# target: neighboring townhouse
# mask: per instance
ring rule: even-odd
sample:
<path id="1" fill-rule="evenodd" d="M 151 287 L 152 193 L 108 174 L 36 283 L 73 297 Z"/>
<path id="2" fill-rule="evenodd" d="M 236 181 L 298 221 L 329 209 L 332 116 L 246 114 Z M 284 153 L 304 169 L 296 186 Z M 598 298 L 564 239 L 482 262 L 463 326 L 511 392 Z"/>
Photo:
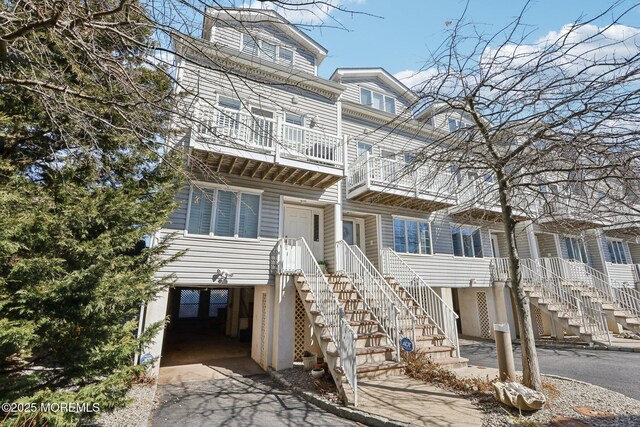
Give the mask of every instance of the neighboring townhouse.
<path id="1" fill-rule="evenodd" d="M 417 96 L 382 68 L 340 68 L 328 80 L 317 76 L 317 69 L 327 54 L 327 50 L 274 11 L 242 9 L 209 10 L 201 39 L 176 41 L 181 57 L 176 64 L 182 110 L 192 113 L 181 141 L 190 153 L 187 168 L 196 179 L 178 194 L 179 206 L 153 240 L 172 236 L 168 255 L 186 251 L 184 255 L 158 273 L 175 275 L 175 285 L 143 309 L 144 327 L 170 316 L 171 321 L 148 352 L 156 358 L 180 348 L 180 340 L 217 340 L 218 346 L 232 345 L 227 336 L 247 342 L 252 357 L 262 368 L 287 369 L 308 350 L 322 355 L 348 402 L 357 401 L 357 378 L 398 373 L 401 368 L 400 343 L 406 337 L 442 364 L 461 365 L 457 333 L 489 338 L 498 317 L 493 283 L 507 281 L 504 265 L 507 248 L 494 181 L 492 174 L 458 170 L 455 165 L 436 165 L 415 157 L 440 136 L 466 126 L 465 119 L 434 109 L 413 115 Z M 609 286 L 614 281 L 624 283 L 637 279 L 640 245 L 622 230 L 600 230 L 602 224 L 576 217 L 578 232 L 567 233 L 552 218 L 531 223 L 522 213 L 516 245 L 527 269 L 538 333 L 560 337 L 572 332 L 570 321 L 550 310 L 549 281 L 557 277 Z M 514 338 L 517 334 L 517 325 L 508 291 L 504 302 Z M 618 327 L 614 315 L 609 328 Z M 594 296 L 583 298 L 596 305 Z M 546 292 L 546 300 L 534 292 Z"/>

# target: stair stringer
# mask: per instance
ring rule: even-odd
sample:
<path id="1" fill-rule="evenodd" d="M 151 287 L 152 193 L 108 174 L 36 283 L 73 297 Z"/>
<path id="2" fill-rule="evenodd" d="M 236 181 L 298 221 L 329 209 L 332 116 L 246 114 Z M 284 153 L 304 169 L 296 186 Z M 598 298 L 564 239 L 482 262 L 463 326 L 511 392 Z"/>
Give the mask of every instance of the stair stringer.
<path id="1" fill-rule="evenodd" d="M 312 327 L 313 334 L 319 345 L 323 354 L 324 359 L 328 366 L 329 371 L 343 400 L 346 405 L 353 405 L 355 401 L 355 394 L 353 389 L 346 379 L 337 368 L 340 366 L 340 357 L 331 355 L 337 350 L 333 341 L 327 341 L 320 338 L 323 336 L 329 334 L 328 328 L 322 325 L 322 315 L 315 312 L 315 301 L 312 293 L 306 283 L 305 278 L 299 275 L 295 277 L 295 286 L 305 309 L 305 312 Z"/>

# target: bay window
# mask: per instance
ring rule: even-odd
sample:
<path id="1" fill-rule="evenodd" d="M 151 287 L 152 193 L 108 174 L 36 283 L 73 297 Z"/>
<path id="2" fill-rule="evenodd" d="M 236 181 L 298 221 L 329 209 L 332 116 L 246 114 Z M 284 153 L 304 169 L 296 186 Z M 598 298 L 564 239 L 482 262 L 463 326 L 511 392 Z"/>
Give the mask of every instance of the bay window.
<path id="1" fill-rule="evenodd" d="M 430 224 L 426 222 L 408 219 L 393 218 L 394 242 L 394 250 L 399 253 L 426 254 L 432 254 L 431 236 L 430 229 Z"/>
<path id="2" fill-rule="evenodd" d="M 189 234 L 211 235 L 225 237 L 258 238 L 260 203 L 261 196 L 257 194 L 244 192 L 193 187 L 191 190 L 187 228 Z"/>

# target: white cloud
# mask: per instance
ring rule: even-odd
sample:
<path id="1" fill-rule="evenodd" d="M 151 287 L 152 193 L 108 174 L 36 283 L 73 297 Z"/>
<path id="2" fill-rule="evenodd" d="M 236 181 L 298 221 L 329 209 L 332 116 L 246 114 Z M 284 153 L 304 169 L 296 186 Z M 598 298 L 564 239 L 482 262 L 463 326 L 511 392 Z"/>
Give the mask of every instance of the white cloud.
<path id="1" fill-rule="evenodd" d="M 426 82 L 434 78 L 438 74 L 436 68 L 429 68 L 422 70 L 418 71 L 410 70 L 404 70 L 394 74 L 394 77 L 411 89 L 417 91 L 421 91 Z"/>
<path id="2" fill-rule="evenodd" d="M 330 16 L 340 8 L 349 9 L 349 4 L 355 4 L 359 5 L 365 3 L 366 0 L 328 0 L 321 2 L 311 4 L 308 0 L 296 0 L 288 2 L 285 5 L 254 0 L 252 3 L 245 3 L 243 7 L 259 8 L 274 10 L 291 22 L 295 24 L 310 25 L 319 25 L 326 24 L 335 18 Z"/>

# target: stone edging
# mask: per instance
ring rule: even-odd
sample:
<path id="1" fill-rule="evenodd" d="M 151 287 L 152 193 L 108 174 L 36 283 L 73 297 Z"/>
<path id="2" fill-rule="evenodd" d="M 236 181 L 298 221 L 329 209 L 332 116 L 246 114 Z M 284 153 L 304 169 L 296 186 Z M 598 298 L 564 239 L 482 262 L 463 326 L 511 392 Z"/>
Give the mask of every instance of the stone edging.
<path id="1" fill-rule="evenodd" d="M 374 427 L 408 427 L 411 425 L 397 421 L 394 421 L 381 416 L 372 414 L 356 409 L 335 404 L 324 399 L 310 392 L 303 390 L 298 387 L 294 386 L 283 378 L 278 372 L 268 367 L 267 373 L 282 385 L 291 390 L 297 395 L 309 402 L 337 416 Z"/>

